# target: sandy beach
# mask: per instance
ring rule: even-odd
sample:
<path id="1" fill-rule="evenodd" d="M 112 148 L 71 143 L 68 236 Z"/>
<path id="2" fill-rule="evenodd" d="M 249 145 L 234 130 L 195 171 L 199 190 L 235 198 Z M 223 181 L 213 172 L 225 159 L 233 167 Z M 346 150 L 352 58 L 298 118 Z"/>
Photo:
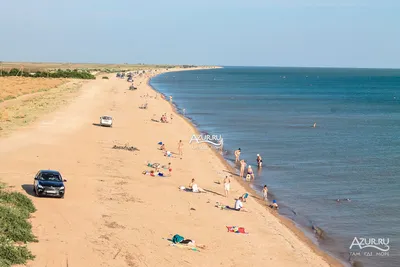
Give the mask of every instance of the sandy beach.
<path id="1" fill-rule="evenodd" d="M 108 74 L 109 80 L 98 79 L 83 83 L 81 89 L 68 104 L 60 104 L 55 111 L 44 115 L 30 126 L 16 129 L 8 137 L 0 137 L 0 180 L 29 195 L 37 209 L 31 221 L 39 242 L 28 245 L 37 258 L 26 265 L 31 267 L 56 266 L 239 266 L 342 266 L 338 262 L 318 250 L 287 222 L 271 213 L 259 200 L 232 175 L 230 196 L 225 199 L 222 179 L 233 172 L 212 149 L 197 149 L 188 142 L 197 131 L 186 119 L 175 113 L 173 107 L 158 94 L 148 85 L 149 75 L 134 78 L 137 90 L 129 91 L 126 80 L 116 78 L 114 74 Z M 32 189 L 33 177 L 39 169 L 57 169 L 67 179 L 65 199 L 38 198 L 33 195 Z M 169 240 L 175 233 L 207 246 L 199 252 L 171 246 Z M 148 161 L 165 165 L 171 163 L 173 174 L 169 177 L 153 177 L 141 173 L 152 168 L 145 166 Z M 249 191 L 250 196 L 244 206 L 250 212 L 240 212 L 215 208 L 216 201 L 233 207 L 236 198 Z M 165 143 L 167 150 L 178 154 L 178 141 L 183 140 L 183 157 L 166 158 L 159 148 L 158 142 Z M 180 191 L 179 186 L 187 186 L 193 177 L 207 193 L 195 193 Z M 101 115 L 111 115 L 114 119 L 114 126 L 110 128 L 96 126 Z M 244 227 L 249 234 L 228 233 L 226 226 Z M 112 149 L 114 145 L 126 145 L 137 147 L 139 151 Z M 167 118 L 174 117 L 170 123 L 153 122 L 154 118 L 159 119 L 163 113 L 167 113 Z M 148 101 L 148 110 L 138 107 Z M 182 69 L 169 69 L 175 71 Z"/>

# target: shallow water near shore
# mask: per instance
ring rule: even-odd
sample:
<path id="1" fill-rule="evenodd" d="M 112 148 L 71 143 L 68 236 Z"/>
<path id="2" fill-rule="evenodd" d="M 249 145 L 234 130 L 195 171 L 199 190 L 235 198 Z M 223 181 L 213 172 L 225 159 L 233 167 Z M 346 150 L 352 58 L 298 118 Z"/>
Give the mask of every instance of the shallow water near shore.
<path id="1" fill-rule="evenodd" d="M 261 153 L 264 165 L 261 171 L 254 168 L 256 176 L 251 186 L 258 191 L 266 183 L 270 192 L 282 207 L 280 213 L 292 219 L 301 227 L 308 230 L 314 224 L 325 231 L 326 239 L 318 243 L 322 248 L 342 259 L 349 260 L 351 251 L 351 259 L 363 262 L 365 266 L 400 266 L 400 178 L 400 70 L 345 69 L 289 68 L 252 68 L 228 67 L 230 68 L 165 73 L 151 79 L 150 84 L 158 91 L 168 96 L 172 94 L 174 102 L 181 111 L 185 108 L 185 115 L 193 120 L 199 130 L 223 137 L 227 160 L 232 162 L 234 158 L 232 151 L 240 147 L 243 159 L 256 168 L 256 154 Z M 390 240 L 390 250 L 385 254 L 377 255 L 378 250 L 349 248 L 354 238 L 385 238 Z M 352 201 L 335 201 L 348 198 Z"/>

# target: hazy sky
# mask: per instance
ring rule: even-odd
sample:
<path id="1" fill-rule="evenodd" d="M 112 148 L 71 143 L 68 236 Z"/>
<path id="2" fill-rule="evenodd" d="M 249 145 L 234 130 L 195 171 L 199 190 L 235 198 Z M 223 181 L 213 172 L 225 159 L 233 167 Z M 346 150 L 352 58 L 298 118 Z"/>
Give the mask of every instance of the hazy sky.
<path id="1" fill-rule="evenodd" d="M 187 0 L 142 1 L 130 0 L 107 1 L 103 0 L 32 0 L 4 1 L 0 5 L 0 61 L 90 62 L 103 63 L 149 63 L 214 65 L 291 66 L 380 67 L 400 68 L 400 0 L 212 0 L 193 1 Z"/>

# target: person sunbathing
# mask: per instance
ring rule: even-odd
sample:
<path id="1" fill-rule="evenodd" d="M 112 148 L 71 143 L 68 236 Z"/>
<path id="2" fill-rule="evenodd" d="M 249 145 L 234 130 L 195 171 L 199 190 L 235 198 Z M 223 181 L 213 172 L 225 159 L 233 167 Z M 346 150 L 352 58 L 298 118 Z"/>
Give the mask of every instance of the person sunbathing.
<path id="1" fill-rule="evenodd" d="M 203 193 L 206 191 L 202 189 L 203 188 L 198 187 L 197 182 L 196 184 L 195 179 L 192 179 L 190 185 L 189 183 L 188 189 L 192 191 L 194 193 Z"/>
<path id="2" fill-rule="evenodd" d="M 164 151 L 165 152 L 166 151 L 165 144 L 162 144 L 160 148 L 160 150 Z"/>

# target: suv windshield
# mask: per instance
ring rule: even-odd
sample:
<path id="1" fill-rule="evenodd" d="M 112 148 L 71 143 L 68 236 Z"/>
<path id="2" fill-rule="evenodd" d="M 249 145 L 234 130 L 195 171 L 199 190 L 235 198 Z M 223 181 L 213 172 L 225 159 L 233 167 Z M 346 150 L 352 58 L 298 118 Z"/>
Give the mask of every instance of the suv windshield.
<path id="1" fill-rule="evenodd" d="M 40 180 L 47 181 L 61 181 L 61 178 L 59 174 L 53 173 L 42 173 L 39 177 L 38 179 Z"/>
<path id="2" fill-rule="evenodd" d="M 107 120 L 111 120 L 112 118 L 111 117 L 103 116 L 102 119 Z"/>

